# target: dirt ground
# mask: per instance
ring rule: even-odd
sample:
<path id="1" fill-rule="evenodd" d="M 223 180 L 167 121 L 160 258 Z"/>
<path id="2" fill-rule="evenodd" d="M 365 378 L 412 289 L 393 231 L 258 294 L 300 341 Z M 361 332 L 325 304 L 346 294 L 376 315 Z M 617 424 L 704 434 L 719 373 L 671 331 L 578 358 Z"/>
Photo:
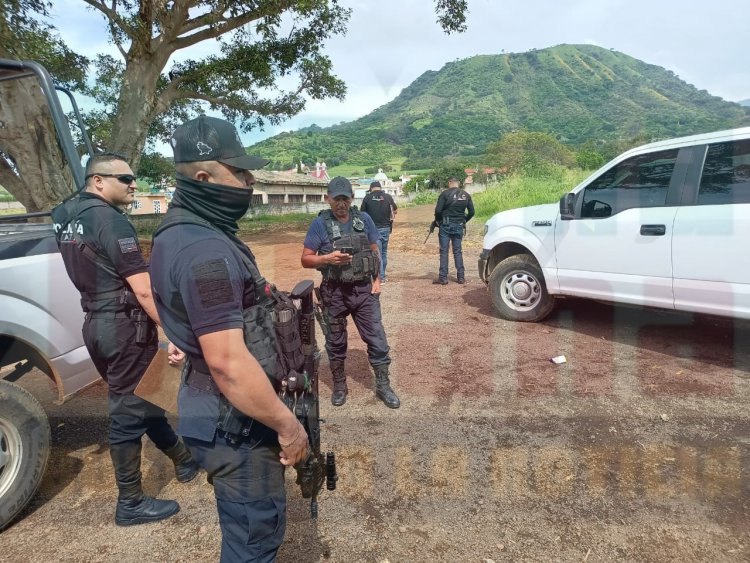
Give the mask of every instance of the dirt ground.
<path id="1" fill-rule="evenodd" d="M 432 208 L 402 209 L 390 244 L 388 276 L 381 298 L 385 326 L 392 352 L 392 378 L 403 405 L 392 411 L 374 398 L 365 349 L 350 322 L 349 400 L 340 408 L 330 406 L 331 380 L 326 360 L 321 367 L 322 437 L 325 449 L 336 451 L 339 478 L 337 491 L 321 493 L 319 519 L 314 523 L 290 473 L 288 479 L 289 523 L 278 561 L 392 562 L 581 561 L 750 561 L 750 324 L 721 319 L 620 307 L 579 300 L 560 301 L 555 313 L 541 324 L 516 324 L 497 319 L 486 290 L 476 273 L 483 224 L 470 222 L 464 250 L 469 284 L 458 286 L 452 266 L 449 286 L 432 286 L 437 269 L 437 232 L 424 244 Z M 7 561 L 217 562 L 220 538 L 212 492 L 204 477 L 184 486 L 173 480 L 169 461 L 148 442 L 144 456 L 145 489 L 155 495 L 180 501 L 182 512 L 163 522 L 123 529 L 113 524 L 115 488 L 106 442 L 106 391 L 100 383 L 59 406 L 47 382 L 37 373 L 25 382 L 44 403 L 51 420 L 54 447 L 47 472 L 38 494 L 16 523 L 0 535 L 0 559 Z M 299 268 L 302 232 L 274 232 L 249 240 L 266 277 L 287 290 L 298 280 L 319 274 Z M 549 358 L 565 354 L 568 363 L 554 365 Z"/>

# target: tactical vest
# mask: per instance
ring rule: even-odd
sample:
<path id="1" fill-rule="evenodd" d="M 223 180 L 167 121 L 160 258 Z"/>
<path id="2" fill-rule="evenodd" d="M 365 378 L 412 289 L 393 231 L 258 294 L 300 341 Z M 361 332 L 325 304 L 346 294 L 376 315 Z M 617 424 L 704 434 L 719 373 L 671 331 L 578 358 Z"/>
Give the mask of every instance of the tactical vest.
<path id="1" fill-rule="evenodd" d="M 115 300 L 116 304 L 114 308 L 119 311 L 124 311 L 141 307 L 134 294 L 129 290 L 124 281 L 109 262 L 108 258 L 102 256 L 89 246 L 80 238 L 76 237 L 74 227 L 80 215 L 85 211 L 95 207 L 108 207 L 108 204 L 98 199 L 87 199 L 82 202 L 78 195 L 62 203 L 54 208 L 51 213 L 54 224 L 53 226 L 58 246 L 62 252 L 64 244 L 74 244 L 77 249 L 84 257 L 113 278 L 121 281 L 121 288 L 113 290 L 93 293 L 81 291 L 81 305 L 84 312 L 96 312 L 103 308 L 106 303 Z"/>
<path id="2" fill-rule="evenodd" d="M 265 280 L 251 258 L 239 250 L 243 263 L 247 268 L 255 285 L 252 303 L 245 303 L 243 311 L 243 329 L 245 345 L 261 366 L 277 392 L 281 395 L 285 389 L 298 383 L 305 384 L 305 368 L 306 354 L 314 352 L 303 350 L 300 333 L 300 321 L 299 310 L 286 292 L 279 291 Z M 248 435 L 254 421 L 233 407 L 220 392 L 213 381 L 208 367 L 201 358 L 188 358 L 182 372 L 183 384 L 220 396 L 220 410 L 217 421 L 217 428 L 224 431 L 230 440 L 239 440 Z M 223 231 L 204 219 L 185 209 L 173 208 L 154 233 L 154 240 L 164 230 L 180 224 L 200 225 L 226 236 Z M 188 322 L 186 312 L 183 321 Z"/>
<path id="3" fill-rule="evenodd" d="M 379 273 L 379 261 L 377 253 L 373 251 L 366 233 L 363 217 L 355 205 L 349 209 L 352 219 L 352 233 L 342 234 L 341 229 L 341 224 L 330 209 L 321 211 L 319 215 L 324 221 L 327 233 L 333 247 L 329 253 L 338 250 L 352 255 L 351 263 L 344 265 L 326 265 L 317 269 L 322 272 L 325 281 L 333 281 L 343 283 L 351 283 L 373 279 Z"/>

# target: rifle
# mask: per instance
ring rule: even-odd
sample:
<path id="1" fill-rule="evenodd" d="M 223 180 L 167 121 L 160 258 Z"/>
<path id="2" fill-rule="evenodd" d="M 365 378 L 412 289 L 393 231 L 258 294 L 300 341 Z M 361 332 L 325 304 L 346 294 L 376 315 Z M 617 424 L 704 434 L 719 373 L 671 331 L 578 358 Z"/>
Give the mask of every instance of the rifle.
<path id="1" fill-rule="evenodd" d="M 315 336 L 315 307 L 313 297 L 314 283 L 309 279 L 297 284 L 288 296 L 292 299 L 299 300 L 299 331 L 304 362 L 302 374 L 292 373 L 282 385 L 279 395 L 282 401 L 292 410 L 307 432 L 309 440 L 309 453 L 306 459 L 295 466 L 297 473 L 296 483 L 300 485 L 303 498 L 311 498 L 311 517 L 316 520 L 318 512 L 317 496 L 326 480 L 327 490 L 335 490 L 337 478 L 334 453 L 329 451 L 325 456 L 321 453 L 318 380 L 318 369 L 321 355 L 318 349 Z"/>
<path id="2" fill-rule="evenodd" d="M 323 302 L 321 297 L 319 288 L 315 286 L 314 291 L 316 299 L 314 303 L 315 318 L 317 319 L 323 333 L 326 338 L 330 335 L 330 324 L 327 316 L 324 309 Z"/>
<path id="3" fill-rule="evenodd" d="M 434 231 L 437 225 L 436 221 L 433 221 L 430 226 L 428 234 L 426 238 L 425 239 L 424 243 L 425 245 L 430 236 Z"/>

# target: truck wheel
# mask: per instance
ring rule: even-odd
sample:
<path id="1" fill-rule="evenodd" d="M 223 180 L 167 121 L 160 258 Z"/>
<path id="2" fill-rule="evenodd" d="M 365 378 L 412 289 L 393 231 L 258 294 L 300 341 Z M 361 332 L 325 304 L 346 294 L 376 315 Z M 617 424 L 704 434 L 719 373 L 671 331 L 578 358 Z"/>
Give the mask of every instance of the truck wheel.
<path id="1" fill-rule="evenodd" d="M 542 272 L 534 258 L 525 254 L 520 254 L 509 257 L 496 266 L 489 277 L 489 288 L 493 302 L 500 316 L 506 320 L 528 322 L 537 322 L 547 317 L 554 307 L 554 301 L 547 291 Z"/>
<path id="2" fill-rule="evenodd" d="M 24 389 L 7 381 L 0 381 L 0 530 L 4 529 L 25 506 L 35 493 L 42 479 L 48 460 L 50 448 L 50 428 L 46 414 L 37 400 Z"/>

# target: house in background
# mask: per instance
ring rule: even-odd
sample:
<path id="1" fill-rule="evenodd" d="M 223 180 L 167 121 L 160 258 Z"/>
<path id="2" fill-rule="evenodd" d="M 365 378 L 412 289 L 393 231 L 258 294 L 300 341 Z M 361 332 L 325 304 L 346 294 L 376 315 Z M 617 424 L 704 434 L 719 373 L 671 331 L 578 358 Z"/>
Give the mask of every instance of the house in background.
<path id="1" fill-rule="evenodd" d="M 253 205 L 274 205 L 316 203 L 324 203 L 324 196 L 327 191 L 328 180 L 294 172 L 284 171 L 258 170 L 252 172 L 256 179 L 252 201 Z"/>
<path id="2" fill-rule="evenodd" d="M 168 206 L 168 202 L 171 198 L 167 192 L 162 190 L 151 192 L 136 192 L 134 200 L 130 207 L 129 214 L 134 215 L 159 214 L 166 213 Z"/>

